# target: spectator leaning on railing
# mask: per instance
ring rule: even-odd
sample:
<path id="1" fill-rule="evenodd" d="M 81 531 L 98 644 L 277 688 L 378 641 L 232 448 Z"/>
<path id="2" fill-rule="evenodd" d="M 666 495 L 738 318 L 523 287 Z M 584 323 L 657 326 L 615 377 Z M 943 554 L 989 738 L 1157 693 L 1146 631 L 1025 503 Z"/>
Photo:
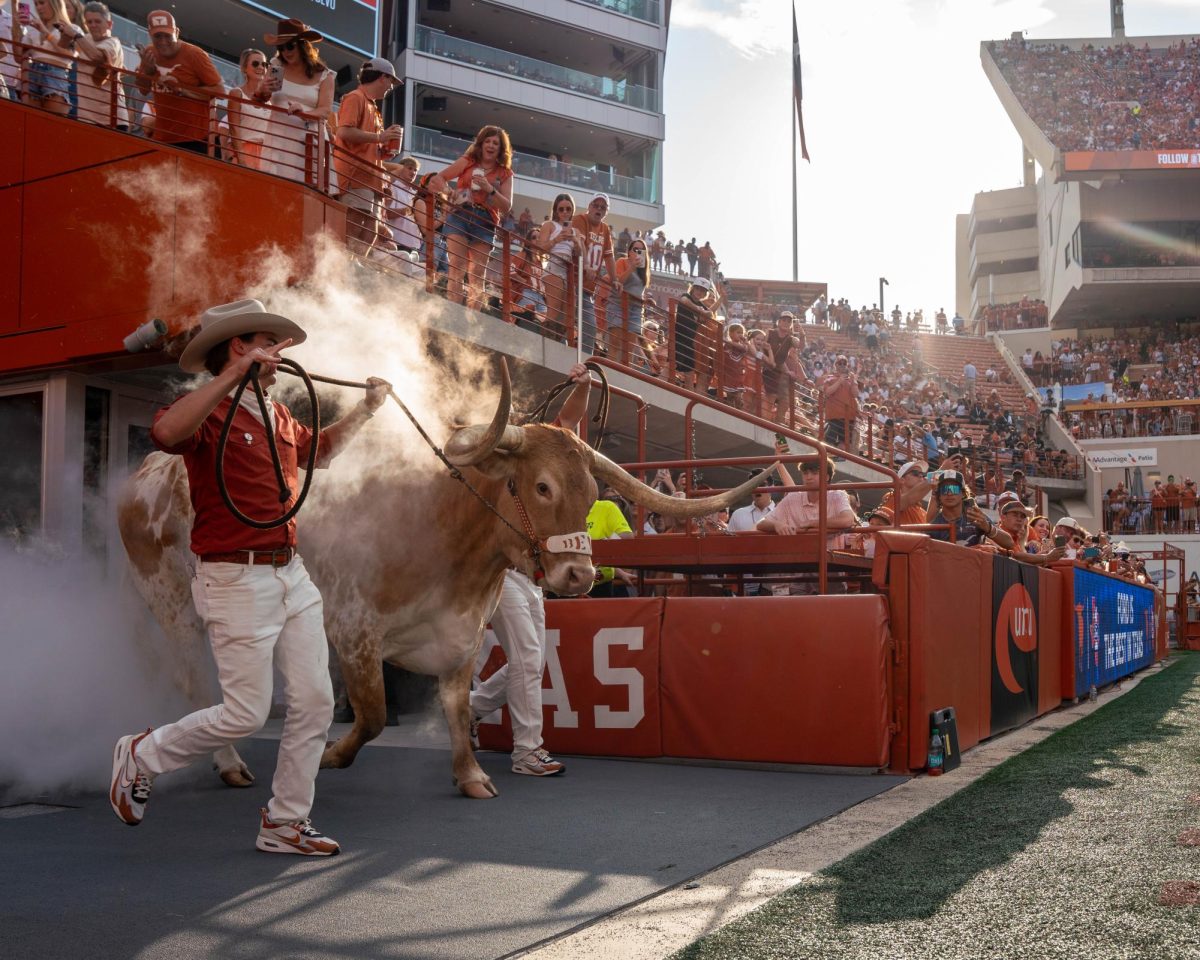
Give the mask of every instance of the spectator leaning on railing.
<path id="1" fill-rule="evenodd" d="M 32 34 L 34 46 L 27 51 L 28 60 L 23 98 L 26 103 L 60 116 L 67 116 L 71 110 L 69 73 L 73 59 L 78 55 L 75 48 L 78 38 L 84 31 L 72 23 L 65 0 L 34 0 L 33 5 L 23 4 L 18 12 L 19 20 Z"/>
<path id="2" fill-rule="evenodd" d="M 482 127 L 464 155 L 440 172 L 434 182 L 441 192 L 451 180 L 453 210 L 448 217 L 443 231 L 446 237 L 450 264 L 450 283 L 447 294 L 455 301 L 476 308 L 482 307 L 484 273 L 493 249 L 496 228 L 502 216 L 512 209 L 512 148 L 507 132 L 498 126 L 489 125 Z"/>
<path id="3" fill-rule="evenodd" d="M 343 98 L 338 113 L 338 124 L 334 156 L 341 201 L 347 205 L 347 238 L 352 252 L 367 256 L 383 226 L 380 203 L 385 185 L 385 170 L 382 160 L 387 143 L 398 144 L 403 138 L 403 127 L 396 125 L 385 128 L 376 101 L 380 100 L 400 82 L 391 63 L 383 58 L 374 58 L 363 63 L 359 71 L 358 86 Z"/>
<path id="4" fill-rule="evenodd" d="M 137 86 L 142 93 L 153 91 L 153 140 L 200 153 L 208 153 L 209 100 L 225 95 L 224 85 L 208 54 L 195 45 L 181 41 L 178 27 L 172 13 L 157 9 L 148 15 L 147 23 L 151 43 L 140 49 L 141 62 L 136 77 Z"/>
<path id="5" fill-rule="evenodd" d="M 570 305 L 567 297 L 569 286 L 568 271 L 572 269 L 575 259 L 582 251 L 582 238 L 572 224 L 575 214 L 574 198 L 566 192 L 555 197 L 549 218 L 539 226 L 537 245 L 546 256 L 546 264 L 543 276 L 547 305 L 547 334 L 559 339 L 566 337 L 569 325 Z"/>
<path id="6" fill-rule="evenodd" d="M 312 182 L 314 178 L 313 162 L 311 158 L 310 136 L 316 125 L 325 123 L 332 114 L 335 80 L 334 74 L 320 58 L 314 45 L 322 41 L 324 36 L 297 19 L 278 20 L 277 33 L 264 35 L 264 42 L 275 49 L 266 83 L 272 105 L 281 108 L 270 113 L 268 161 L 274 173 L 299 182 Z M 331 193 L 338 193 L 338 185 L 330 184 Z"/>
<path id="7" fill-rule="evenodd" d="M 236 164 L 258 170 L 268 170 L 268 163 L 265 158 L 266 143 L 271 122 L 271 112 L 265 105 L 270 98 L 270 92 L 266 84 L 267 59 L 263 51 L 253 48 L 242 51 L 238 63 L 242 74 L 242 84 L 229 90 L 227 120 L 229 133 L 227 159 Z"/>
<path id="8" fill-rule="evenodd" d="M 581 238 L 583 266 L 583 309 L 581 347 L 585 355 L 594 352 L 596 341 L 597 294 L 602 270 L 610 280 L 616 276 L 616 270 L 612 229 L 606 222 L 610 204 L 608 195 L 598 191 L 591 197 L 586 211 L 576 214 L 570 224 Z"/>
<path id="9" fill-rule="evenodd" d="M 124 49 L 119 40 L 111 34 L 112 20 L 108 7 L 99 0 L 92 0 L 84 5 L 85 32 L 76 38 L 75 48 L 84 62 L 79 62 L 77 84 L 78 94 L 77 119 L 108 127 L 111 123 L 112 91 L 116 94 L 116 127 L 123 130 L 128 129 L 129 123 L 126 111 L 125 92 L 120 71 L 124 69 Z"/>
<path id="10" fill-rule="evenodd" d="M 29 17 L 14 18 L 9 0 L 0 0 L 0 98 L 19 100 L 21 96 L 21 70 L 20 63 L 24 56 L 24 50 L 14 47 L 14 43 L 27 44 L 32 41 L 31 31 L 25 24 Z"/>

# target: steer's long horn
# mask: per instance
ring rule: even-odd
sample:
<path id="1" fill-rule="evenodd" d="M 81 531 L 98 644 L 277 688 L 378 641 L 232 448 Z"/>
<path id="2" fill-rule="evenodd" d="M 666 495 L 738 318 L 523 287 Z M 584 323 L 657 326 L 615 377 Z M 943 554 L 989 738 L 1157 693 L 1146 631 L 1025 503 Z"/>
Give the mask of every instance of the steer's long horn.
<path id="1" fill-rule="evenodd" d="M 617 464 L 598 452 L 592 451 L 592 472 L 617 490 L 630 501 L 667 517 L 688 518 L 703 516 L 731 506 L 763 484 L 770 473 L 778 464 L 764 470 L 737 487 L 710 497 L 695 499 L 686 499 L 669 496 L 639 481 Z"/>
<path id="2" fill-rule="evenodd" d="M 508 424 L 511 407 L 511 381 L 505 359 L 500 357 L 500 397 L 494 417 L 489 425 L 471 425 L 458 429 L 445 444 L 444 452 L 448 460 L 455 466 L 469 466 L 479 463 L 491 454 L 498 447 L 505 450 L 514 451 L 519 448 L 524 435 L 522 429 Z"/>

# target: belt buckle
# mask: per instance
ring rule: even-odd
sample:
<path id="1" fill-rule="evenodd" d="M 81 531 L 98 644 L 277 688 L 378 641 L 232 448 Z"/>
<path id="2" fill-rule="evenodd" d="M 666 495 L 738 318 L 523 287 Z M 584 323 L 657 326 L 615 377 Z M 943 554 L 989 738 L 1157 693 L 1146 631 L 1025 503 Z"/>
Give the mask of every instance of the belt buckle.
<path id="1" fill-rule="evenodd" d="M 276 568 L 284 566 L 289 563 L 291 558 L 290 553 L 290 548 L 286 547 L 276 549 L 271 551 L 271 564 L 272 568 Z"/>

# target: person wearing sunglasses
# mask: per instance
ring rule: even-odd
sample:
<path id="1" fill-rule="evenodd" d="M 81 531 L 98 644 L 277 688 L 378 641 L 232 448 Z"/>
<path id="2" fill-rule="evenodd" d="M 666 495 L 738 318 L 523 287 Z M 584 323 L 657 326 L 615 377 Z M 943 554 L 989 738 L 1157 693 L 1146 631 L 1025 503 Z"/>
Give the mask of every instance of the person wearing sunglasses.
<path id="1" fill-rule="evenodd" d="M 264 157 L 265 144 L 271 120 L 271 112 L 265 105 L 272 95 L 268 85 L 266 55 L 260 49 L 248 48 L 241 53 L 239 63 L 242 75 L 242 84 L 229 90 L 228 111 L 230 162 L 257 170 L 264 170 L 267 166 Z"/>
<path id="2" fill-rule="evenodd" d="M 137 88 L 144 94 L 153 90 L 154 119 L 152 137 L 156 141 L 203 154 L 208 153 L 209 105 L 210 99 L 225 96 L 225 87 L 208 54 L 197 46 L 180 40 L 180 31 L 172 14 L 164 10 L 154 10 L 148 14 L 147 25 L 151 43 L 140 49 L 140 63 L 136 77 Z"/>
<path id="3" fill-rule="evenodd" d="M 972 497 L 963 474 L 954 470 L 944 470 L 937 474 L 933 500 L 938 509 L 929 523 L 950 525 L 954 531 L 954 542 L 966 546 L 978 546 L 988 539 L 1007 551 L 1014 549 L 1015 543 L 1012 537 L 988 518 L 985 513 L 976 506 Z M 930 538 L 945 541 L 950 541 L 950 531 L 938 529 L 929 532 Z"/>
<path id="4" fill-rule="evenodd" d="M 582 254 L 582 237 L 572 224 L 575 213 L 575 203 L 571 194 L 563 193 L 555 197 L 551 210 L 550 218 L 544 221 L 538 229 L 537 246 L 547 257 L 543 280 L 548 311 L 547 320 L 547 332 L 558 338 L 565 338 L 567 329 L 567 311 L 568 272 L 576 256 Z"/>
<path id="5" fill-rule="evenodd" d="M 1077 521 L 1070 517 L 1063 517 L 1056 522 L 1052 534 L 1052 541 L 1060 537 L 1066 539 L 1065 559 L 1074 560 L 1083 552 L 1088 534 L 1086 530 L 1079 525 Z"/>
<path id="6" fill-rule="evenodd" d="M 334 73 L 321 59 L 314 45 L 323 40 L 323 36 L 299 20 L 294 18 L 278 20 L 276 32 L 264 34 L 264 43 L 276 50 L 267 67 L 266 83 L 272 105 L 283 109 L 272 111 L 269 159 L 275 174 L 299 182 L 311 180 L 316 173 L 309 166 L 307 143 L 309 135 L 318 123 L 323 123 L 332 114 L 334 91 Z"/>

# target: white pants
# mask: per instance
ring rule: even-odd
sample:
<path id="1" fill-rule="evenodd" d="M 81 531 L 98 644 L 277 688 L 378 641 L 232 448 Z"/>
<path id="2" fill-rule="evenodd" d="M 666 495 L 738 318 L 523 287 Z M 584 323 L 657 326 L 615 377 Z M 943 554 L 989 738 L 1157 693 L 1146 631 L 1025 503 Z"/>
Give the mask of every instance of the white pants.
<path id="1" fill-rule="evenodd" d="M 490 620 L 508 662 L 471 693 L 471 709 L 474 716 L 487 717 L 508 702 L 513 731 L 514 759 L 542 746 L 542 684 L 545 656 L 545 613 L 543 592 L 521 573 L 507 571 L 500 598 Z"/>
<path id="2" fill-rule="evenodd" d="M 273 822 L 306 819 L 312 806 L 315 781 L 332 716 L 333 698 L 328 668 L 328 646 L 323 628 L 323 601 L 298 555 L 286 567 L 198 562 L 191 588 L 196 609 L 207 628 L 224 701 L 158 728 L 137 745 L 136 756 L 140 766 L 153 776 L 174 771 L 262 729 L 272 703 L 273 659 L 284 678 L 286 713 L 268 810 Z"/>

